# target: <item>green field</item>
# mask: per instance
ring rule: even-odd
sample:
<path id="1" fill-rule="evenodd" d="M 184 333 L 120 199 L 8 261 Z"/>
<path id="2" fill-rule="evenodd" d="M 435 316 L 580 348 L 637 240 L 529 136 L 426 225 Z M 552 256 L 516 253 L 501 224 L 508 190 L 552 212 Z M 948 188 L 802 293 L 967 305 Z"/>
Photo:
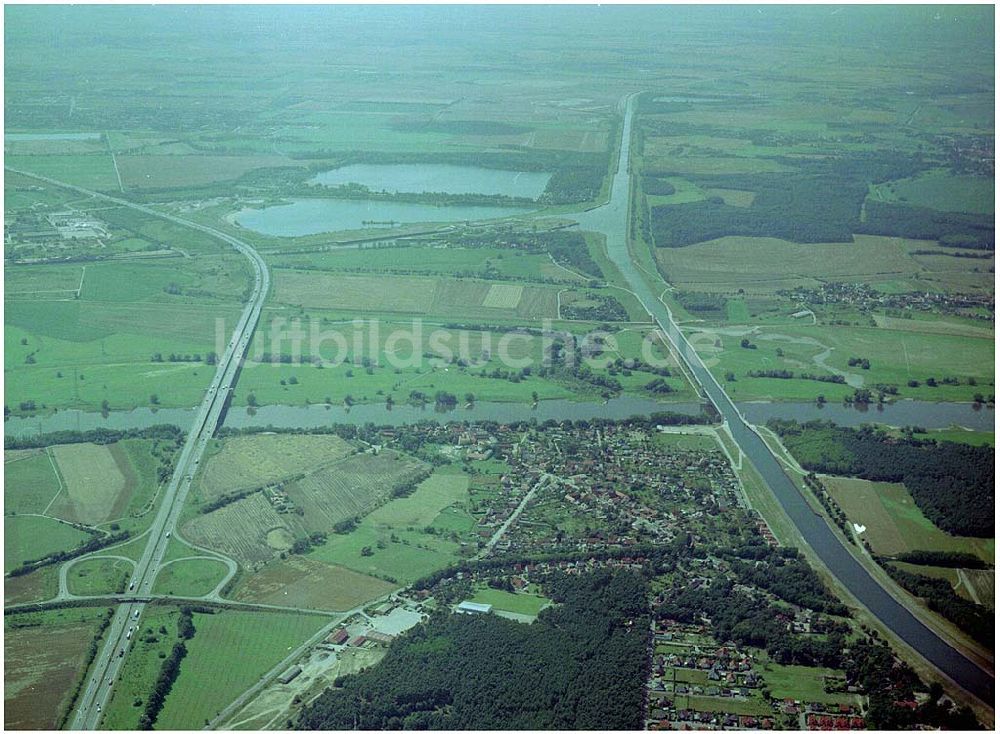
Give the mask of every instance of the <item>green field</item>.
<path id="1" fill-rule="evenodd" d="M 204 559 L 192 559 L 171 562 L 158 573 L 154 586 L 153 593 L 182 596 L 202 596 L 213 591 L 226 575 L 226 566 L 223 562 Z"/>
<path id="2" fill-rule="evenodd" d="M 468 497 L 468 476 L 447 470 L 439 470 L 421 484 L 411 496 L 389 502 L 365 517 L 356 529 L 346 535 L 331 535 L 324 544 L 313 550 L 310 557 L 330 563 L 338 564 L 363 573 L 407 583 L 447 565 L 459 557 L 460 545 L 448 535 L 423 532 L 452 505 L 464 506 Z M 371 555 L 361 555 L 365 548 L 370 549 Z"/>
<path id="3" fill-rule="evenodd" d="M 11 461 L 4 461 L 4 502 L 6 514 L 43 513 L 60 490 L 59 478 L 47 453 L 41 452 Z"/>
<path id="4" fill-rule="evenodd" d="M 134 568 L 133 564 L 120 559 L 88 559 L 74 564 L 68 574 L 67 580 L 70 593 L 83 596 L 120 593 L 125 590 Z"/>
<path id="5" fill-rule="evenodd" d="M 990 563 L 994 562 L 995 540 L 954 536 L 945 533 L 924 516 L 902 484 L 879 482 L 842 477 L 823 476 L 823 483 L 851 521 L 866 527 L 862 537 L 870 543 L 875 554 L 890 556 L 912 550 L 971 552 Z"/>
<path id="6" fill-rule="evenodd" d="M 665 450 L 706 451 L 714 451 L 719 449 L 718 443 L 712 435 L 693 433 L 658 433 L 654 435 L 655 444 Z"/>
<path id="7" fill-rule="evenodd" d="M 187 642 L 188 653 L 181 664 L 180 673 L 165 701 L 164 707 L 156 723 L 156 729 L 199 729 L 302 642 L 328 622 L 326 617 L 276 613 L 224 611 L 212 615 L 194 614 L 195 637 Z"/>
<path id="8" fill-rule="evenodd" d="M 761 669 L 766 685 L 770 688 L 772 697 L 776 699 L 790 698 L 798 701 L 828 704 L 846 704 L 854 706 L 858 705 L 858 696 L 846 693 L 827 693 L 824 689 L 827 678 L 832 683 L 838 683 L 843 686 L 845 679 L 844 672 L 825 668 L 766 663 Z"/>
<path id="9" fill-rule="evenodd" d="M 90 535 L 71 526 L 48 517 L 36 516 L 22 516 L 14 517 L 6 516 L 4 520 L 4 571 L 9 571 L 26 561 L 37 560 L 53 552 L 69 550 L 90 539 Z"/>
<path id="10" fill-rule="evenodd" d="M 991 178 L 970 176 L 957 176 L 944 169 L 936 169 L 924 173 L 916 178 L 904 179 L 874 186 L 872 192 L 872 197 L 880 200 L 897 201 L 944 211 L 962 211 L 987 214 L 993 213 L 995 195 L 994 182 Z"/>

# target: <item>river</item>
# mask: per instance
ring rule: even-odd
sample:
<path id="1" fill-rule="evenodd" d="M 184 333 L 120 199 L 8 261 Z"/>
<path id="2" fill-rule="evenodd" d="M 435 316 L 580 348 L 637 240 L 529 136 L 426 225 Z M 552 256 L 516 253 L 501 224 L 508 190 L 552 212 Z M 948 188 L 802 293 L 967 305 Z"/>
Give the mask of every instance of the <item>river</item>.
<path id="1" fill-rule="evenodd" d="M 405 425 L 423 420 L 448 421 L 493 421 L 506 423 L 535 420 L 574 420 L 598 418 L 620 419 L 657 412 L 696 414 L 701 410 L 700 404 L 691 402 L 662 402 L 638 396 L 624 395 L 605 402 L 585 402 L 559 399 L 540 401 L 536 407 L 525 403 L 478 401 L 470 409 L 462 406 L 441 413 L 430 406 L 421 408 L 405 404 L 395 404 L 390 411 L 383 403 L 354 405 L 348 409 L 341 405 L 263 405 L 251 411 L 243 407 L 230 408 L 224 423 L 225 427 L 317 428 L 335 423 L 394 425 Z M 976 409 L 968 404 L 901 401 L 880 407 L 872 406 L 867 409 L 836 403 L 819 406 L 812 402 L 737 403 L 737 408 L 753 424 L 762 425 L 772 418 L 793 419 L 802 422 L 817 419 L 830 420 L 839 425 L 853 427 L 866 423 L 878 423 L 895 426 L 922 426 L 929 429 L 956 427 L 980 431 L 993 431 L 994 409 L 988 408 Z M 194 409 L 176 408 L 139 408 L 129 411 L 111 411 L 106 414 L 70 409 L 38 416 L 10 417 L 5 422 L 5 434 L 20 437 L 66 430 L 81 431 L 103 428 L 121 430 L 147 427 L 160 424 L 172 424 L 187 430 L 193 421 Z"/>
<path id="2" fill-rule="evenodd" d="M 710 373 L 673 319 L 669 310 L 654 294 L 642 276 L 630 253 L 627 240 L 630 188 L 629 149 L 634 111 L 634 97 L 630 97 L 626 105 L 618 165 L 607 204 L 579 216 L 580 227 L 605 234 L 609 258 L 622 273 L 629 286 L 667 335 L 728 424 L 734 438 L 762 476 L 804 539 L 831 573 L 878 619 L 921 655 L 958 684 L 992 707 L 993 703 L 994 680 L 992 676 L 948 644 L 890 595 L 851 554 L 822 517 L 815 513 L 804 497 L 789 478 L 757 432 L 746 423 L 741 412 Z"/>

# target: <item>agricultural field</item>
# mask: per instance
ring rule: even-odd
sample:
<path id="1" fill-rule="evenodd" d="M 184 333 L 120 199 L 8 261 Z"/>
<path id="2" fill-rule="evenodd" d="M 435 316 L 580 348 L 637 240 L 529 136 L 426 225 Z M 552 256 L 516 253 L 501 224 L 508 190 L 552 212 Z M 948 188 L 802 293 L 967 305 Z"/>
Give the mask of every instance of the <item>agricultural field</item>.
<path id="1" fill-rule="evenodd" d="M 290 549 L 296 540 L 315 532 L 330 533 L 335 524 L 368 510 L 376 503 L 389 497 L 395 488 L 418 477 L 425 469 L 422 462 L 387 449 L 377 455 L 367 454 L 348 457 L 271 493 L 256 492 L 207 513 L 198 514 L 183 526 L 183 535 L 195 543 L 230 556 L 251 569 L 259 568 L 281 553 Z"/>
<path id="2" fill-rule="evenodd" d="M 924 173 L 917 177 L 899 180 L 873 186 L 870 196 L 881 201 L 899 201 L 944 211 L 957 211 L 990 214 L 994 212 L 995 189 L 993 180 L 987 177 L 954 175 L 946 169 L 936 169 Z"/>
<path id="3" fill-rule="evenodd" d="M 855 234 L 854 242 L 842 243 L 801 244 L 772 238 L 726 237 L 682 248 L 657 248 L 655 254 L 664 275 L 671 284 L 689 290 L 735 294 L 740 288 L 746 294 L 773 295 L 776 290 L 815 286 L 828 281 L 873 282 L 891 279 L 910 280 L 914 291 L 926 288 L 925 277 L 918 277 L 926 270 L 915 258 L 913 251 L 937 249 L 936 242 Z M 965 268 L 971 272 L 976 263 L 968 263 Z"/>
<path id="4" fill-rule="evenodd" d="M 11 456 L 14 452 L 6 451 L 4 465 L 4 498 L 5 514 L 43 514 L 61 490 L 60 481 L 52 460 L 47 452 L 30 450 L 19 455 Z"/>
<path id="5" fill-rule="evenodd" d="M 989 563 L 994 563 L 995 540 L 988 539 L 952 536 L 939 529 L 923 515 L 902 484 L 870 481 L 845 477 L 823 476 L 822 482 L 852 522 L 866 527 L 861 537 L 870 542 L 873 553 L 891 557 L 907 551 L 916 550 L 971 552 Z"/>
<path id="6" fill-rule="evenodd" d="M 207 459 L 199 477 L 199 493 L 204 500 L 212 500 L 228 493 L 272 484 L 340 460 L 354 451 L 354 447 L 336 435 L 310 435 L 262 434 L 227 438 L 219 442 L 214 451 Z"/>
<path id="7" fill-rule="evenodd" d="M 186 560 L 176 560 L 165 565 L 156 576 L 153 593 L 194 597 L 206 595 L 213 591 L 226 576 L 227 568 L 223 562 L 201 558 Z"/>
<path id="8" fill-rule="evenodd" d="M 56 729 L 74 688 L 86 671 L 87 653 L 92 640 L 97 633 L 109 610 L 99 607 L 82 607 L 4 616 L 4 729 Z"/>
<path id="9" fill-rule="evenodd" d="M 122 155 L 117 157 L 118 168 L 126 190 L 182 188 L 233 180 L 252 170 L 263 168 L 284 167 L 301 165 L 287 158 L 276 156 L 156 155 Z"/>
<path id="10" fill-rule="evenodd" d="M 37 560 L 55 552 L 69 550 L 92 538 L 92 536 L 66 523 L 44 516 L 25 516 L 4 517 L 4 569 L 5 573 L 27 561 Z"/>
<path id="11" fill-rule="evenodd" d="M 461 557 L 463 547 L 471 548 L 461 535 L 424 532 L 444 513 L 449 517 L 448 507 L 457 506 L 464 509 L 469 497 L 468 476 L 443 467 L 419 484 L 411 495 L 388 502 L 363 518 L 356 528 L 346 535 L 331 535 L 324 544 L 314 548 L 308 557 L 343 566 L 365 574 L 407 583 L 440 568 Z"/>
<path id="12" fill-rule="evenodd" d="M 286 559 L 273 561 L 255 573 L 244 578 L 231 593 L 232 598 L 241 601 L 279 605 L 298 608 L 344 611 L 361 606 L 396 589 L 397 585 L 340 566 L 319 562 L 307 557 L 292 555 Z"/>
<path id="13" fill-rule="evenodd" d="M 68 589 L 71 594 L 82 596 L 111 594 L 123 592 L 127 586 L 128 580 L 133 573 L 134 565 L 126 560 L 109 558 L 99 558 L 80 561 L 72 565 L 67 577 Z"/>
<path id="14" fill-rule="evenodd" d="M 457 277 L 476 277 L 494 273 L 527 281 L 548 278 L 573 282 L 581 279 L 555 264 L 547 254 L 539 254 L 499 248 L 466 248 L 453 246 L 413 245 L 414 246 L 341 248 L 320 252 L 301 254 L 274 254 L 269 257 L 276 269 L 303 270 L 307 268 L 324 271 L 363 271 L 408 274 L 436 274 Z"/>
<path id="15" fill-rule="evenodd" d="M 121 450 L 111 446 L 83 443 L 58 445 L 50 449 L 63 484 L 63 490 L 49 509 L 53 516 L 69 521 L 95 526 L 113 517 L 120 517 L 129 503 L 130 495 L 136 484 L 136 478 L 128 461 Z"/>
<path id="16" fill-rule="evenodd" d="M 3 596 L 5 605 L 9 605 L 43 601 L 51 599 L 58 594 L 58 566 L 45 566 L 29 574 L 4 578 Z"/>
<path id="17" fill-rule="evenodd" d="M 194 618 L 195 635 L 187 644 L 188 654 L 181 663 L 179 675 L 166 699 L 156 725 L 161 729 L 193 729 L 201 727 L 281 660 L 295 647 L 328 623 L 328 617 L 296 614 L 225 611 L 214 614 L 195 613 Z"/>
<path id="18" fill-rule="evenodd" d="M 427 466 L 411 457 L 390 450 L 384 450 L 375 455 L 361 454 L 350 457 L 288 484 L 282 490 L 296 509 L 301 508 L 302 523 L 309 532 L 327 532 L 338 523 L 352 517 L 362 517 L 378 504 L 390 498 L 395 487 L 414 481 L 427 471 Z"/>
<path id="19" fill-rule="evenodd" d="M 312 309 L 360 311 L 367 313 L 399 313 L 423 315 L 436 314 L 447 316 L 459 314 L 471 319 L 480 318 L 534 320 L 557 317 L 556 289 L 539 286 L 498 284 L 487 281 L 409 276 L 377 276 L 326 274 L 314 272 L 280 270 L 275 273 L 274 302 Z"/>

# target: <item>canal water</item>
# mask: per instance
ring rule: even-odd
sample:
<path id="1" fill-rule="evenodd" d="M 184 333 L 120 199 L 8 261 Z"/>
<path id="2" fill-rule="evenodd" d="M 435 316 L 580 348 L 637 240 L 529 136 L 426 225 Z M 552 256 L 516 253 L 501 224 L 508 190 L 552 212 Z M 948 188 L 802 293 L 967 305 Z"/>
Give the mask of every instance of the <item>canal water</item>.
<path id="1" fill-rule="evenodd" d="M 798 488 L 794 485 L 758 433 L 744 421 L 739 410 L 705 366 L 676 323 L 668 309 L 655 295 L 635 264 L 626 237 L 628 231 L 630 179 L 628 168 L 634 98 L 630 98 L 625 111 L 618 167 L 613 180 L 608 204 L 580 215 L 578 219 L 582 228 L 604 233 L 609 258 L 623 274 L 630 288 L 656 320 L 704 388 L 709 398 L 728 422 L 734 439 L 757 469 L 805 541 L 842 585 L 887 627 L 958 684 L 992 706 L 994 687 L 993 677 L 947 643 L 886 591 L 847 549 L 825 520 L 814 511 Z"/>

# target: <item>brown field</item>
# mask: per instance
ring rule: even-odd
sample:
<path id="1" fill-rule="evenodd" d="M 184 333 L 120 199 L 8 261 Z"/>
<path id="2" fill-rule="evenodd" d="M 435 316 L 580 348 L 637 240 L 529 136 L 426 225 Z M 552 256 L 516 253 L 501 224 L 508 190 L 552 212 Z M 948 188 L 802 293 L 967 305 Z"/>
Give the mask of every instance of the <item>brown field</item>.
<path id="1" fill-rule="evenodd" d="M 959 569 L 958 573 L 969 596 L 974 600 L 991 609 L 995 609 L 995 570 Z"/>
<path id="2" fill-rule="evenodd" d="M 87 651 L 99 625 L 97 610 L 65 610 L 57 614 L 49 613 L 40 625 L 15 629 L 10 617 L 5 623 L 4 646 L 4 729 L 55 729 L 61 709 L 77 678 L 84 674 L 83 665 Z"/>
<path id="3" fill-rule="evenodd" d="M 274 548 L 268 545 L 268 535 L 275 529 L 283 529 L 295 536 L 293 524 L 297 525 L 293 515 L 279 514 L 260 491 L 245 498 L 232 503 L 210 513 L 199 515 L 186 523 L 183 529 L 183 536 L 193 542 L 228 555 L 251 569 L 259 567 L 268 562 L 283 548 Z"/>
<path id="4" fill-rule="evenodd" d="M 337 611 L 346 611 L 393 591 L 397 585 L 336 565 L 330 565 L 299 556 L 292 555 L 285 560 L 272 562 L 240 583 L 233 595 L 234 600 Z"/>
<path id="5" fill-rule="evenodd" d="M 58 566 L 47 566 L 29 574 L 4 578 L 4 604 L 8 605 L 42 601 L 55 597 L 58 591 Z"/>
<path id="6" fill-rule="evenodd" d="M 119 155 L 116 162 L 125 188 L 165 188 L 183 186 L 193 186 L 238 178 L 249 171 L 260 168 L 298 165 L 294 161 L 278 156 L 148 155 Z"/>
<path id="7" fill-rule="evenodd" d="M 83 443 L 55 446 L 51 449 L 65 488 L 51 505 L 50 512 L 53 516 L 70 521 L 93 525 L 121 516 L 127 506 L 132 491 L 137 483 L 137 479 L 121 447 Z"/>
<path id="8" fill-rule="evenodd" d="M 213 499 L 227 493 L 274 483 L 341 459 L 353 452 L 353 446 L 339 437 L 332 435 L 261 434 L 226 439 L 220 451 L 208 459 L 200 479 L 200 491 L 204 499 Z"/>
<path id="9" fill-rule="evenodd" d="M 390 497 L 393 489 L 406 481 L 414 479 L 427 469 L 425 464 L 411 457 L 389 450 L 384 450 L 377 455 L 361 454 L 350 457 L 288 485 L 285 491 L 296 507 L 303 510 L 302 523 L 309 532 L 319 531 L 327 532 L 337 523 L 348 518 L 364 515 L 382 501 Z"/>
<path id="10" fill-rule="evenodd" d="M 873 482 L 867 480 L 823 475 L 822 481 L 850 520 L 867 527 L 862 537 L 868 540 L 874 553 L 891 557 L 908 550 L 957 551 L 972 552 L 992 564 L 994 551 L 994 540 L 950 535 L 939 529 L 923 515 L 904 486 L 899 483 Z"/>

